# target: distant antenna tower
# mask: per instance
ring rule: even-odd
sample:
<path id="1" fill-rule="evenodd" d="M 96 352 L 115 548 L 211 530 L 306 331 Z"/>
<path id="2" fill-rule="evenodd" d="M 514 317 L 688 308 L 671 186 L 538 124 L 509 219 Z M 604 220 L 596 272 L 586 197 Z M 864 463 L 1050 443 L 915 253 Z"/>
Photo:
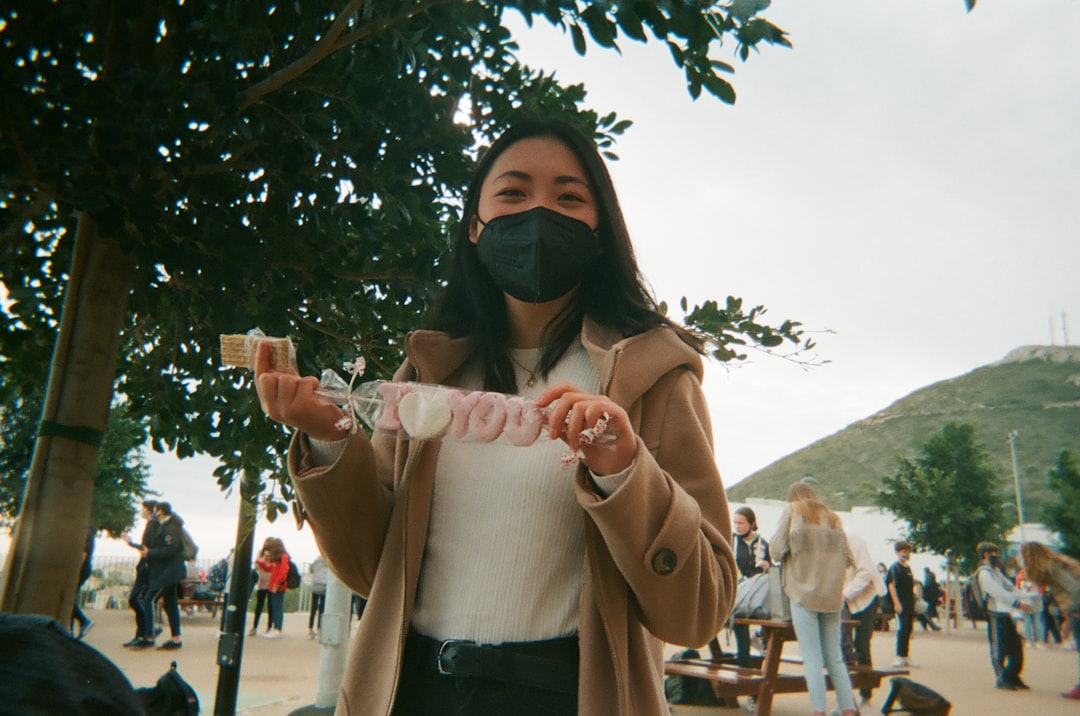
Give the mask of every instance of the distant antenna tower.
<path id="1" fill-rule="evenodd" d="M 1061 315 L 1063 336 L 1064 344 L 1066 346 L 1070 345 L 1069 340 L 1068 330 L 1067 323 L 1067 313 L 1063 311 Z"/>
<path id="2" fill-rule="evenodd" d="M 1052 313 L 1048 318 L 1048 325 L 1051 347 L 1056 346 L 1055 337 L 1055 331 L 1054 327 Z"/>

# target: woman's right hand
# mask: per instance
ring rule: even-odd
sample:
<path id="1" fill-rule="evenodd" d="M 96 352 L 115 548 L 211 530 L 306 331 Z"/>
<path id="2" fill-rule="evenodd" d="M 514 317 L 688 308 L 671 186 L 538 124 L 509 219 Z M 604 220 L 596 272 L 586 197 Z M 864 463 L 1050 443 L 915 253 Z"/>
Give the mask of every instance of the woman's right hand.
<path id="1" fill-rule="evenodd" d="M 348 436 L 349 431 L 336 425 L 345 416 L 341 408 L 314 394 L 320 386 L 319 379 L 312 377 L 301 377 L 293 367 L 288 372 L 271 370 L 271 345 L 264 343 L 257 346 L 255 365 L 255 383 L 262 408 L 268 417 L 303 432 L 312 438 L 325 441 L 339 440 Z"/>

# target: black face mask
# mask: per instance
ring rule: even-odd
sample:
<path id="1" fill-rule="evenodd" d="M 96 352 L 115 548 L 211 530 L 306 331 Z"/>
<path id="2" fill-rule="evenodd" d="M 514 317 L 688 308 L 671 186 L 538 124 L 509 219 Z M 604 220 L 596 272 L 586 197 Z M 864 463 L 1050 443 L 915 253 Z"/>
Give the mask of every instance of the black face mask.
<path id="1" fill-rule="evenodd" d="M 501 290 L 513 297 L 529 303 L 547 302 L 565 295 L 580 283 L 600 252 L 593 230 L 583 222 L 543 207 L 537 207 L 527 211 L 498 217 L 486 223 L 476 217 L 485 230 L 480 235 L 477 247 L 480 260 Z"/>
<path id="2" fill-rule="evenodd" d="M 1000 567 L 1001 563 L 1000 556 L 993 555 L 988 558 L 989 565 L 996 569 Z"/>

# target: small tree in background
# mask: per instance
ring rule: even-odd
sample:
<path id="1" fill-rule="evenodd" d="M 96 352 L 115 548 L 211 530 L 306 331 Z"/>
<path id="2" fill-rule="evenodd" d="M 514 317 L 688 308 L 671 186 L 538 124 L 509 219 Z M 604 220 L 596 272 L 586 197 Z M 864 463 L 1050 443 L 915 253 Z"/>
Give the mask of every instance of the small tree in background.
<path id="1" fill-rule="evenodd" d="M 975 551 L 978 542 L 987 540 L 1001 543 L 1005 535 L 1004 496 L 999 486 L 999 479 L 991 467 L 988 455 L 983 447 L 976 442 L 974 427 L 964 423 L 947 423 L 923 445 L 921 455 L 913 460 L 900 457 L 898 470 L 893 477 L 884 477 L 876 503 L 909 522 L 908 540 L 915 548 L 947 557 L 951 573 L 956 566 L 964 573 L 972 571 L 979 561 Z"/>
<path id="2" fill-rule="evenodd" d="M 1043 514 L 1043 521 L 1048 528 L 1058 532 L 1062 545 L 1062 551 L 1075 558 L 1080 558 L 1080 466 L 1075 455 L 1067 449 L 1062 449 L 1058 455 L 1054 467 L 1047 472 L 1048 482 L 1058 499 L 1050 502 L 1045 508 Z"/>
<path id="3" fill-rule="evenodd" d="M 149 470 L 142 453 L 147 437 L 145 420 L 138 420 L 130 415 L 125 405 L 121 403 L 112 409 L 101 446 L 95 476 L 90 524 L 114 537 L 122 535 L 134 525 L 138 503 L 150 492 L 147 486 Z M 20 396 L 7 404 L 0 403 L 0 527 L 12 527 L 21 507 L 42 411 L 41 394 L 35 393 L 24 397 Z"/>

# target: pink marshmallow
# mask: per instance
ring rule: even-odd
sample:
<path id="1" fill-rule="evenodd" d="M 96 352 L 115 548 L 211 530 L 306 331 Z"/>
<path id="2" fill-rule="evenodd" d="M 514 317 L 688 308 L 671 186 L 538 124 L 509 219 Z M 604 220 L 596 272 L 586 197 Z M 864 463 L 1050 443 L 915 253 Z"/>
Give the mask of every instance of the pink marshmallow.
<path id="1" fill-rule="evenodd" d="M 402 428 L 398 411 L 398 406 L 402 397 L 412 389 L 408 383 L 392 382 L 387 382 L 378 386 L 378 392 L 383 399 L 383 405 L 374 428 L 391 431 L 396 431 Z"/>
<path id="2" fill-rule="evenodd" d="M 533 444 L 539 436 L 544 424 L 543 414 L 536 405 L 535 401 L 525 399 L 519 396 L 513 396 L 506 401 L 507 413 L 505 428 L 505 434 L 510 443 L 516 446 L 527 446 Z"/>
<path id="3" fill-rule="evenodd" d="M 481 397 L 482 392 L 464 392 L 457 390 L 450 390 L 448 398 L 451 411 L 451 424 L 449 432 L 454 439 L 461 440 L 465 438 L 468 433 L 469 427 L 470 415 Z"/>
<path id="4" fill-rule="evenodd" d="M 468 424 L 468 438 L 480 442 L 491 442 L 497 439 L 502 432 L 507 418 L 507 396 L 501 393 L 491 392 L 483 392 L 470 414 Z"/>

